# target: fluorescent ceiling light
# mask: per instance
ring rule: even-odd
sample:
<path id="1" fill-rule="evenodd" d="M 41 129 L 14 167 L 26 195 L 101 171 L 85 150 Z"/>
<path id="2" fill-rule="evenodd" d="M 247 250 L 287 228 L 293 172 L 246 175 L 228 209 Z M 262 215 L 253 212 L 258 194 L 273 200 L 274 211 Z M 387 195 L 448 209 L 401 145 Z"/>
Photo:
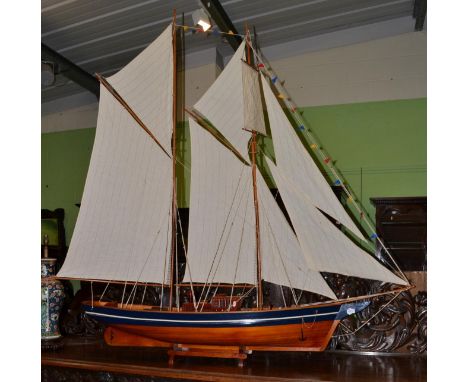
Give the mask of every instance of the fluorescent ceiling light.
<path id="1" fill-rule="evenodd" d="M 203 9 L 199 9 L 195 11 L 192 14 L 193 21 L 195 25 L 200 25 L 202 28 L 204 32 L 211 28 L 211 24 L 210 20 L 208 16 Z"/>

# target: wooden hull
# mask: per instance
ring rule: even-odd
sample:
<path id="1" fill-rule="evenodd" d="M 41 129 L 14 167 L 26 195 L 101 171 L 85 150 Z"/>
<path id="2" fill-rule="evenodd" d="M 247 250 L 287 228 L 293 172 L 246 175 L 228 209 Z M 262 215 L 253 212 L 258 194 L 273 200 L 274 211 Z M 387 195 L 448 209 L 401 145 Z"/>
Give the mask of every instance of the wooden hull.
<path id="1" fill-rule="evenodd" d="M 333 303 L 320 305 L 291 308 L 254 311 L 226 312 L 172 312 L 142 308 L 124 309 L 105 305 L 105 303 L 84 306 L 86 313 L 94 318 L 107 324 L 105 339 L 109 345 L 120 346 L 148 346 L 169 347 L 173 344 L 187 344 L 205 346 L 231 346 L 246 347 L 256 350 L 292 350 L 321 351 L 325 349 L 340 320 L 350 314 L 358 312 L 367 306 L 369 302 L 354 302 L 346 304 Z"/>
<path id="2" fill-rule="evenodd" d="M 172 344 L 191 344 L 199 345 L 265 347 L 297 347 L 320 351 L 325 349 L 339 321 L 322 321 L 311 325 L 305 324 L 280 325 L 267 327 L 245 328 L 180 328 L 154 327 L 130 325 L 110 325 L 106 331 L 105 339 L 107 344 L 118 346 L 132 345 L 166 347 Z"/>

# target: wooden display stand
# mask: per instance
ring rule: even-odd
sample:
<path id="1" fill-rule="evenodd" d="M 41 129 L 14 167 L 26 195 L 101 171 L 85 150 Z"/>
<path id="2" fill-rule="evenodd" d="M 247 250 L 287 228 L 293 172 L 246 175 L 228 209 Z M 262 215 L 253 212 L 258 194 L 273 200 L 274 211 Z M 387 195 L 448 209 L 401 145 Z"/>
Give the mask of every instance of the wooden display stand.
<path id="1" fill-rule="evenodd" d="M 243 348 L 238 346 L 220 346 L 198 345 L 174 344 L 172 349 L 168 350 L 167 353 L 169 357 L 169 365 L 174 366 L 174 360 L 176 356 L 187 357 L 197 357 L 220 358 L 238 359 L 238 367 L 243 367 L 244 361 L 247 357 L 247 355 Z"/>
<path id="2" fill-rule="evenodd" d="M 107 327 L 104 332 L 104 339 L 107 344 L 113 346 L 131 346 L 152 347 L 165 348 L 169 349 L 167 353 L 169 357 L 169 365 L 173 367 L 175 356 L 186 357 L 195 357 L 224 358 L 237 359 L 239 368 L 243 366 L 244 361 L 251 352 L 246 351 L 242 347 L 236 346 L 220 346 L 200 345 L 178 344 L 172 344 L 137 335 L 133 335 L 113 327 Z"/>

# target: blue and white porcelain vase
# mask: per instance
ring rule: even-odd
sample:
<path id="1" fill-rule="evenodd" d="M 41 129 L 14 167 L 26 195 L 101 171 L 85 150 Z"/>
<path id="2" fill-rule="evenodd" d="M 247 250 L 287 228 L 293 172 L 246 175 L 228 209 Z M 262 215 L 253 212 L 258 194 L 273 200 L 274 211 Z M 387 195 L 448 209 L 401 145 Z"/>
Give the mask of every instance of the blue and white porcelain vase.
<path id="1" fill-rule="evenodd" d="M 42 258 L 41 261 L 41 339 L 44 340 L 56 339 L 61 337 L 59 329 L 59 315 L 64 302 L 65 296 L 64 288 L 61 282 L 51 277 L 51 276 L 55 275 L 55 267 L 56 259 L 48 258 Z"/>

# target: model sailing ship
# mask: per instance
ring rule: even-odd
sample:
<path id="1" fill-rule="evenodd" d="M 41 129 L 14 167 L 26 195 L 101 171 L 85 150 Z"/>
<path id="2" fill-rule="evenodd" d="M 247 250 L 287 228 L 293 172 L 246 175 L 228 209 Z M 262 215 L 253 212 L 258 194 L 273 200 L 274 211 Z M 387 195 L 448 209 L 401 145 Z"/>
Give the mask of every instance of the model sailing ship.
<path id="1" fill-rule="evenodd" d="M 269 78 L 255 68 L 264 65 L 252 49 L 248 35 L 212 86 L 190 110 L 191 166 L 190 210 L 185 272 L 180 281 L 175 251 L 178 220 L 176 203 L 175 154 L 176 97 L 175 40 L 177 26 L 173 23 L 136 58 L 116 74 L 106 79 L 100 77 L 101 91 L 96 137 L 80 210 L 67 258 L 58 276 L 64 278 L 126 284 L 120 301 L 107 301 L 103 296 L 84 303 L 85 313 L 108 325 L 104 336 L 110 345 L 172 346 L 180 343 L 206 350 L 212 347 L 240 347 L 251 350 L 324 350 L 341 319 L 367 307 L 370 295 L 339 300 L 319 272 L 327 272 L 369 279 L 399 285 L 392 293 L 410 287 L 403 274 L 397 276 L 351 240 L 348 236 L 366 240 L 337 198 L 297 135 L 283 110 Z M 257 134 L 265 135 L 267 122 L 271 131 L 275 161 L 264 156 L 291 220 L 290 224 L 276 202 L 256 164 L 257 151 L 256 146 Z M 264 303 L 262 285 L 266 282 L 290 289 L 294 302 L 289 306 L 275 307 Z M 157 305 L 146 305 L 135 299 L 136 286 L 157 287 L 161 297 Z M 326 297 L 322 302 L 301 304 L 299 294 L 305 291 Z M 347 235 L 329 220 L 325 213 L 346 227 Z M 181 301 L 182 294 L 191 296 L 188 301 Z"/>

